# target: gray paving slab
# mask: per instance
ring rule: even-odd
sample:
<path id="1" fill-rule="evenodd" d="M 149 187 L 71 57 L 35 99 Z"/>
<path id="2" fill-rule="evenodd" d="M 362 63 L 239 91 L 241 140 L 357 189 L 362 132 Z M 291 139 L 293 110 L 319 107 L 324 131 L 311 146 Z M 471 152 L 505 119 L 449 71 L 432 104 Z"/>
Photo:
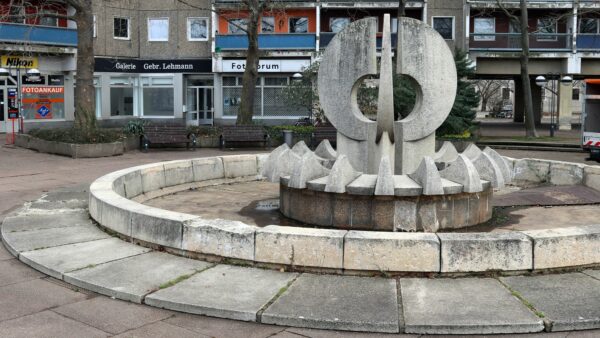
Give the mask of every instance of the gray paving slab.
<path id="1" fill-rule="evenodd" d="M 209 336 L 202 335 L 192 331 L 173 325 L 163 322 L 157 322 L 134 330 L 128 331 L 122 334 L 112 337 L 115 338 L 162 338 L 166 337 L 189 338 L 209 338 Z"/>
<path id="2" fill-rule="evenodd" d="M 160 252 L 151 252 L 99 265 L 94 267 L 65 274 L 63 279 L 68 283 L 109 296 L 138 303 L 142 302 L 144 297 L 149 293 L 158 290 L 160 286 L 179 277 L 193 274 L 212 266 L 212 264 L 196 260 L 184 258 Z"/>
<path id="3" fill-rule="evenodd" d="M 258 312 L 297 276 L 297 274 L 254 268 L 223 265 L 218 265 L 193 276 L 188 279 L 169 288 L 161 290 L 149 295 L 145 299 L 145 304 L 178 311 L 246 321 L 256 321 Z"/>
<path id="4" fill-rule="evenodd" d="M 35 314 L 1 322 L 0 323 L 0 336 L 4 337 L 19 338 L 44 337 L 84 337 L 88 338 L 103 337 L 108 337 L 109 334 L 100 330 L 60 315 L 50 311 L 44 311 Z"/>
<path id="5" fill-rule="evenodd" d="M 401 327 L 398 303 L 396 280 L 392 279 L 361 277 L 325 275 L 303 274 L 271 305 L 262 313 L 261 322 L 271 324 L 329 329 L 337 329 L 353 331 L 388 332 L 394 333 L 399 332 Z"/>
<path id="6" fill-rule="evenodd" d="M 529 311 L 523 304 L 494 278 L 427 279 L 408 278 L 400 280 L 406 333 L 423 334 L 482 334 L 539 332 L 544 328 L 542 320 Z"/>
<path id="7" fill-rule="evenodd" d="M 21 262 L 15 259 L 0 261 L 0 286 L 4 286 L 7 285 L 21 282 L 40 278 L 45 276 L 45 275 L 25 265 Z"/>
<path id="8" fill-rule="evenodd" d="M 585 270 L 584 273 L 590 276 L 599 280 L 600 280 L 600 270 Z"/>
<path id="9" fill-rule="evenodd" d="M 61 280 L 64 273 L 80 269 L 92 267 L 96 265 L 144 253 L 150 251 L 150 249 L 127 243 L 116 238 L 105 239 L 38 250 L 21 253 L 19 259 L 25 263 L 46 274 Z"/>
<path id="10" fill-rule="evenodd" d="M 540 276 L 518 276 L 501 278 L 510 288 L 517 292 L 538 310 L 544 314 L 546 320 L 551 322 L 551 331 L 582 330 L 600 327 L 600 280 L 581 273 L 566 273 Z"/>
<path id="11" fill-rule="evenodd" d="M 67 317 L 86 324 L 112 334 L 117 334 L 168 318 L 173 315 L 173 312 L 165 310 L 130 303 L 103 297 L 97 297 L 84 301 L 66 305 L 53 309 L 53 311 Z"/>
<path id="12" fill-rule="evenodd" d="M 88 200 L 78 200 L 56 201 L 49 201 L 39 200 L 31 203 L 29 207 L 32 209 L 50 210 L 59 209 L 83 209 L 87 208 L 88 204 Z"/>
<path id="13" fill-rule="evenodd" d="M 85 191 L 77 189 L 69 191 L 68 190 L 58 191 L 52 191 L 45 194 L 42 199 L 46 201 L 67 201 L 74 200 L 87 201 L 89 197 L 89 191 Z"/>
<path id="14" fill-rule="evenodd" d="M 112 237 L 97 227 L 91 224 L 83 226 L 45 229 L 26 231 L 12 232 L 3 234 L 3 241 L 8 249 L 14 252 L 22 252 L 36 250 L 70 244 L 109 238 Z"/>
<path id="15" fill-rule="evenodd" d="M 3 261 L 13 259 L 16 257 L 10 253 L 4 246 L 1 242 L 0 245 L 0 261 Z"/>
<path id="16" fill-rule="evenodd" d="M 65 213 L 45 214 L 32 214 L 21 216 L 8 217 L 4 219 L 2 226 L 2 232 L 7 233 L 19 231 L 23 231 L 43 229 L 65 227 L 89 225 L 93 224 L 89 217 L 89 214 L 85 211 L 79 210 Z"/>
<path id="17" fill-rule="evenodd" d="M 84 300 L 88 297 L 83 293 L 79 293 L 69 289 L 47 281 L 42 279 L 36 279 L 30 281 L 13 284 L 6 286 L 0 287 L 0 321 L 11 319 L 34 313 L 66 304 Z"/>
<path id="18" fill-rule="evenodd" d="M 260 338 L 269 337 L 276 333 L 285 329 L 285 327 L 248 322 L 236 321 L 225 319 L 209 317 L 200 317 L 196 315 L 177 313 L 176 315 L 166 320 L 167 323 L 188 329 L 195 332 L 212 337 L 227 338 L 237 338 L 242 335 L 246 338 Z"/>
<path id="19" fill-rule="evenodd" d="M 391 335 L 388 333 L 373 333 L 357 332 L 341 331 L 327 330 L 317 329 L 301 328 L 291 327 L 286 329 L 286 331 L 297 334 L 304 337 L 319 338 L 361 338 L 365 337 L 372 338 L 388 338 L 392 337 L 397 338 L 416 338 L 420 335 L 404 334 L 397 334 Z"/>

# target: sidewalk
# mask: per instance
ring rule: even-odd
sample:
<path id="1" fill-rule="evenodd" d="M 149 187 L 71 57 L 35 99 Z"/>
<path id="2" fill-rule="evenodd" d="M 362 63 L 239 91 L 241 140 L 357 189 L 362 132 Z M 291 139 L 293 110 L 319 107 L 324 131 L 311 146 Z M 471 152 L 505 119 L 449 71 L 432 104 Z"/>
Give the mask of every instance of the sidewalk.
<path id="1" fill-rule="evenodd" d="M 0 245 L 0 337 L 41 337 L 45 336 L 78 337 L 104 337 L 108 336 L 131 337 L 328 337 L 381 337 L 385 335 L 302 329 L 227 320 L 195 315 L 190 315 L 119 301 L 67 285 L 60 281 L 42 274 L 22 264 Z M 202 149 L 195 152 L 178 151 L 152 151 L 148 153 L 131 152 L 119 157 L 95 159 L 74 159 L 44 154 L 13 147 L 0 147 L 0 220 L 7 216 L 10 212 L 27 201 L 39 198 L 42 193 L 62 187 L 85 187 L 98 177 L 112 171 L 136 165 L 167 160 L 212 156 L 224 153 L 211 149 Z M 534 335 L 554 337 L 600 337 L 600 331 L 596 331 L 566 332 Z M 226 150 L 225 154 L 243 153 Z M 414 335 L 392 335 L 406 337 L 417 337 Z M 258 153 L 257 149 L 244 152 Z M 523 152 L 523 157 L 530 155 Z"/>
<path id="2" fill-rule="evenodd" d="M 574 125 L 572 130 L 557 130 L 553 138 L 550 137 L 550 125 L 546 122 L 536 128 L 539 137 L 536 139 L 529 139 L 525 137 L 525 128 L 524 123 L 516 123 L 509 119 L 480 119 L 480 132 L 481 136 L 480 141 L 510 141 L 526 143 L 531 142 L 556 143 L 573 144 L 579 145 L 581 138 L 581 129 L 580 125 Z"/>

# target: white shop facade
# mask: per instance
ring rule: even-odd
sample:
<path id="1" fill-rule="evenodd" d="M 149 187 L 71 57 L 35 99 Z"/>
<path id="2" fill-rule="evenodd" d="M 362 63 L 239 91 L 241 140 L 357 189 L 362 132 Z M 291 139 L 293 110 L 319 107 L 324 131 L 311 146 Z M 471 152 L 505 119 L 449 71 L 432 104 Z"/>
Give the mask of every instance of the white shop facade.
<path id="1" fill-rule="evenodd" d="M 283 124 L 289 124 L 300 118 L 308 116 L 308 109 L 301 107 L 292 107 L 283 97 L 282 92 L 292 80 L 294 74 L 301 72 L 311 65 L 311 58 L 295 58 L 293 59 L 261 59 L 259 63 L 259 77 L 256 85 L 254 111 L 254 119 L 266 125 Z M 237 116 L 241 99 L 242 83 L 242 78 L 245 67 L 245 59 L 224 59 L 216 58 L 213 64 L 213 71 L 215 75 L 215 106 L 214 123 L 218 125 L 234 124 Z"/>

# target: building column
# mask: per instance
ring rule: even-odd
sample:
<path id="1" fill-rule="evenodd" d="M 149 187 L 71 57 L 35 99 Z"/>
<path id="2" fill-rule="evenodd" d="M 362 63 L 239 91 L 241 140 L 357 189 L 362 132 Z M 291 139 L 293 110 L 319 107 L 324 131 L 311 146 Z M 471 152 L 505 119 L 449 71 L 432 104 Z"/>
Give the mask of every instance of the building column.
<path id="1" fill-rule="evenodd" d="M 573 113 L 572 108 L 573 85 L 573 81 L 565 82 L 560 81 L 559 84 L 558 101 L 559 99 L 558 110 L 558 130 L 572 130 L 571 122 Z"/>
<path id="2" fill-rule="evenodd" d="M 537 127 L 541 124 L 542 112 L 542 88 L 535 83 L 535 78 L 532 78 L 530 82 L 531 84 L 532 99 L 533 105 L 534 122 Z"/>

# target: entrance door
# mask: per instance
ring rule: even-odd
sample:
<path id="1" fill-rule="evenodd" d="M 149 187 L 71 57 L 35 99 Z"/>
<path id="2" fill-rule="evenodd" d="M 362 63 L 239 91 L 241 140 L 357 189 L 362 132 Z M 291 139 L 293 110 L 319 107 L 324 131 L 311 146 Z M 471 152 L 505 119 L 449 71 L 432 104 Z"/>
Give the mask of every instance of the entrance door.
<path id="1" fill-rule="evenodd" d="M 213 95 L 214 89 L 211 87 L 202 87 L 197 89 L 198 101 L 198 125 L 213 125 L 213 114 L 214 110 L 213 99 Z"/>

